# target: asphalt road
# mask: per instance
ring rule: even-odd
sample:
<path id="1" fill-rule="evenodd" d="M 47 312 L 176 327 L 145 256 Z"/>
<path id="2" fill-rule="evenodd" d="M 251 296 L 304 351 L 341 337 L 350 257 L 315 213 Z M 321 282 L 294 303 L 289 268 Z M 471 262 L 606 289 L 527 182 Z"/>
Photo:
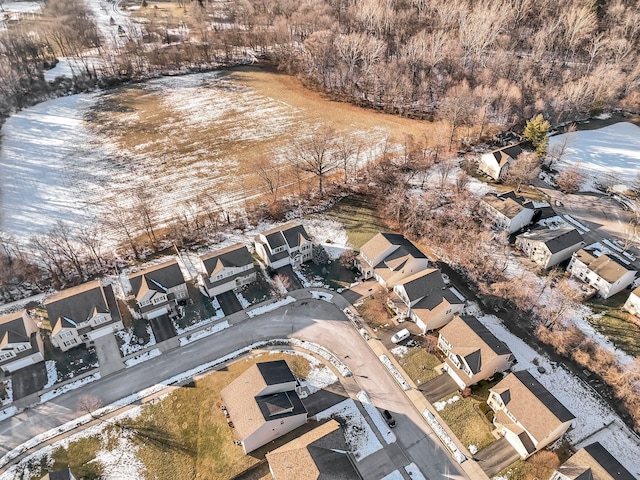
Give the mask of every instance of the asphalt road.
<path id="1" fill-rule="evenodd" d="M 405 465 L 414 461 L 429 480 L 459 478 L 468 478 L 452 459 L 407 398 L 339 309 L 333 304 L 317 300 L 302 300 L 272 312 L 249 319 L 220 332 L 161 355 L 151 360 L 113 374 L 0 422 L 0 456 L 38 434 L 57 427 L 81 415 L 77 410 L 78 399 L 84 395 L 96 396 L 105 405 L 204 363 L 214 360 L 257 341 L 275 338 L 295 337 L 322 345 L 340 358 L 354 373 L 353 379 L 347 383 L 348 388 L 367 391 L 376 407 L 391 410 L 398 423 L 394 430 L 399 448 L 393 445 L 384 450 L 385 461 L 378 461 L 375 453 L 362 463 L 366 478 L 382 478 L 381 471 L 390 469 L 386 457 L 397 465 Z"/>

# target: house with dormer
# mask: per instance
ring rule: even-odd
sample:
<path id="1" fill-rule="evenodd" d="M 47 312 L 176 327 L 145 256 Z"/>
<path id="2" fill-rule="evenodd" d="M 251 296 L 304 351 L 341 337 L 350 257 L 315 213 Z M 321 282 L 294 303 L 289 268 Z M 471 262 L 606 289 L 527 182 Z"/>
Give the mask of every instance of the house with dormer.
<path id="1" fill-rule="evenodd" d="M 177 307 L 179 301 L 189 298 L 187 286 L 179 265 L 175 259 L 161 264 L 153 266 L 132 274 L 128 277 L 131 288 L 131 295 L 135 300 L 139 313 L 147 320 L 165 315 L 175 317 L 179 315 Z"/>
<path id="2" fill-rule="evenodd" d="M 594 442 L 580 449 L 558 468 L 551 477 L 550 480 L 633 480 L 636 478 L 608 451 L 598 442 Z"/>
<path id="3" fill-rule="evenodd" d="M 301 223 L 293 221 L 280 226 L 265 231 L 259 234 L 255 238 L 255 252 L 268 267 L 275 269 L 288 265 L 298 268 L 305 262 L 312 260 L 313 256 L 313 242 Z"/>
<path id="4" fill-rule="evenodd" d="M 364 280 L 375 278 L 384 288 L 392 288 L 399 282 L 428 268 L 429 262 L 427 256 L 423 253 L 409 240 L 403 234 L 387 233 L 380 232 L 362 246 L 355 262 L 358 269 L 362 275 Z"/>
<path id="5" fill-rule="evenodd" d="M 81 285 L 58 292 L 45 300 L 44 304 L 51 327 L 51 340 L 53 345 L 65 351 L 79 345 L 91 346 L 95 339 L 123 329 L 121 314 L 111 285 L 103 285 L 99 279 Z"/>
<path id="6" fill-rule="evenodd" d="M 467 387 L 489 378 L 499 372 L 503 372 L 511 367 L 514 358 L 512 353 L 505 343 L 497 339 L 476 317 L 465 315 L 456 317 L 439 331 L 438 348 L 442 351 L 446 358 L 443 368 L 462 390 Z"/>
<path id="7" fill-rule="evenodd" d="M 236 289 L 253 282 L 257 280 L 257 274 L 253 259 L 246 246 L 242 244 L 237 244 L 212 252 L 201 257 L 205 272 L 201 277 L 201 281 L 209 296 L 213 297 L 222 293 Z"/>
<path id="8" fill-rule="evenodd" d="M 249 453 L 279 437 L 307 423 L 307 411 L 296 392 L 299 383 L 284 360 L 255 363 L 221 391 L 221 396 L 237 436 L 245 453 Z"/>
<path id="9" fill-rule="evenodd" d="M 572 254 L 582 248 L 585 244 L 583 237 L 575 228 L 566 227 L 557 229 L 538 229 L 523 233 L 516 237 L 515 246 L 529 258 L 542 268 L 547 269 L 571 258 Z"/>
<path id="10" fill-rule="evenodd" d="M 533 204 L 530 200 L 524 198 L 516 195 L 513 191 L 498 194 L 494 193 L 485 194 L 481 199 L 480 206 L 484 212 L 486 220 L 499 230 L 504 230 L 512 234 L 522 229 L 532 223 L 536 210 Z"/>
<path id="11" fill-rule="evenodd" d="M 355 467 L 356 461 L 350 458 L 350 453 L 341 427 L 337 420 L 331 419 L 280 447 L 267 453 L 266 457 L 271 475 L 274 480 L 358 480 L 362 478 Z"/>
<path id="12" fill-rule="evenodd" d="M 527 371 L 509 373 L 503 380 L 490 389 L 490 394 L 487 402 L 494 412 L 494 418 L 493 422 L 499 433 L 504 436 L 523 460 L 560 438 L 571 426 L 575 416 Z"/>
<path id="13" fill-rule="evenodd" d="M 12 372 L 36 363 L 44 361 L 42 352 L 44 351 L 42 341 L 39 335 L 37 326 L 26 310 L 23 310 L 6 315 L 0 317 L 0 368 L 5 372 Z"/>
<path id="14" fill-rule="evenodd" d="M 602 298 L 606 299 L 621 291 L 633 283 L 637 272 L 632 266 L 621 258 L 614 254 L 607 254 L 603 253 L 597 248 L 590 246 L 579 250 L 573 254 L 567 270 L 573 276 L 593 287 Z"/>
<path id="15" fill-rule="evenodd" d="M 399 316 L 410 320 L 416 323 L 423 333 L 437 329 L 445 325 L 464 309 L 465 299 L 457 291 L 446 286 L 441 273 L 438 269 L 428 268 L 406 278 L 395 284 L 387 299 L 387 305 Z"/>
<path id="16" fill-rule="evenodd" d="M 510 165 L 517 157 L 523 153 L 523 149 L 520 144 L 515 144 L 517 145 L 506 146 L 481 155 L 478 162 L 478 169 L 496 181 L 503 179 L 506 175 Z"/>

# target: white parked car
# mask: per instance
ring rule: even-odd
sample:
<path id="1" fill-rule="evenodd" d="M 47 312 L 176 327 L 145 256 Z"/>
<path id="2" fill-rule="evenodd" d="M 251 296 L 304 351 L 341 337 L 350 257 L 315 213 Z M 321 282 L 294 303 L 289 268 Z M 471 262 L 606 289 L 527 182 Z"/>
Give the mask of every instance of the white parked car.
<path id="1" fill-rule="evenodd" d="M 391 339 L 392 343 L 397 344 L 410 337 L 410 333 L 406 328 L 397 332 L 393 335 Z"/>

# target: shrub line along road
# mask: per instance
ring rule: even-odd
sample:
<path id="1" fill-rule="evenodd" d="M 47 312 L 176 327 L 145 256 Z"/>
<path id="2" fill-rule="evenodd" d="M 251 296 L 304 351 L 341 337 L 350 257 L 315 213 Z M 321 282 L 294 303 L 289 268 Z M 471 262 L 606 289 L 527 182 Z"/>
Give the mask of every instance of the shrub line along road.
<path id="1" fill-rule="evenodd" d="M 356 330 L 335 304 L 324 301 L 311 299 L 306 289 L 290 292 L 298 301 L 268 313 L 249 319 L 243 314 L 227 320 L 234 326 L 165 353 L 151 360 L 117 372 L 76 389 L 0 422 L 0 457 L 37 435 L 60 426 L 84 414 L 77 410 L 78 399 L 86 394 L 97 397 L 103 404 L 107 405 L 188 370 L 259 341 L 277 338 L 294 337 L 324 346 L 339 358 L 355 375 L 343 382 L 349 395 L 354 396 L 360 390 L 366 390 L 375 406 L 393 412 L 397 420 L 397 446 L 391 445 L 358 463 L 365 478 L 381 478 L 395 468 L 408 478 L 402 467 L 407 464 L 407 459 L 415 463 L 429 480 L 457 478 L 469 478 L 461 467 L 454 461 L 428 426 L 412 402 L 397 385 Z M 334 299 L 340 307 L 348 306 L 346 300 L 333 292 Z"/>

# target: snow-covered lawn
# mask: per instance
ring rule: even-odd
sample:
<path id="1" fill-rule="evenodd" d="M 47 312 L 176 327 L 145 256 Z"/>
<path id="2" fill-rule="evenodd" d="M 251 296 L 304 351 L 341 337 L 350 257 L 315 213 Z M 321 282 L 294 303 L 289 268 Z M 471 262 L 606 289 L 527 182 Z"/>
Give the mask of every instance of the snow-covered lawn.
<path id="1" fill-rule="evenodd" d="M 316 421 L 335 417 L 339 417 L 346 422 L 346 427 L 343 431 L 347 445 L 357 461 L 364 459 L 382 448 L 382 444 L 379 442 L 372 429 L 361 413 L 353 399 L 349 398 L 319 413 L 315 417 Z"/>
<path id="2" fill-rule="evenodd" d="M 128 359 L 124 362 L 126 367 L 130 367 L 146 361 L 158 356 L 161 355 L 161 351 L 157 348 L 148 351 L 141 354 Z"/>
<path id="3" fill-rule="evenodd" d="M 41 404 L 52 399 L 67 392 L 81 387 L 86 384 L 94 381 L 100 379 L 100 372 L 95 373 L 87 376 L 75 381 L 66 384 L 59 388 L 54 389 L 41 395 Z"/>
<path id="4" fill-rule="evenodd" d="M 390 350 L 391 353 L 395 356 L 399 358 L 401 358 L 408 354 L 409 350 L 409 348 L 403 345 L 398 345 Z"/>
<path id="5" fill-rule="evenodd" d="M 10 378 L 0 382 L 3 384 L 6 395 L 6 396 L 0 403 L 0 407 L 5 407 L 3 406 L 10 405 L 13 401 L 13 396 L 12 379 Z"/>
<path id="6" fill-rule="evenodd" d="M 52 360 L 47 360 L 45 363 L 46 367 L 47 377 L 47 382 L 43 388 L 49 388 L 53 386 L 58 380 L 58 374 L 56 364 L 56 362 Z"/>
<path id="7" fill-rule="evenodd" d="M 384 477 L 380 480 L 404 480 L 403 476 L 399 470 L 395 470 Z"/>
<path id="8" fill-rule="evenodd" d="M 275 349 L 270 351 L 270 354 L 283 353 L 300 356 L 304 358 L 308 361 L 310 369 L 305 379 L 300 381 L 301 389 L 299 394 L 300 398 L 305 398 L 335 383 L 339 380 L 337 376 L 327 366 L 322 364 L 318 359 L 304 352 L 293 350 Z"/>
<path id="9" fill-rule="evenodd" d="M 426 480 L 426 479 L 415 463 L 411 463 L 403 468 L 405 469 L 405 470 L 410 477 L 415 480 Z"/>
<path id="10" fill-rule="evenodd" d="M 348 240 L 348 236 L 344 227 L 341 223 L 322 214 L 316 214 L 302 221 L 307 231 L 315 243 L 323 246 L 330 259 L 334 260 L 338 259 L 343 252 L 351 247 Z"/>
<path id="11" fill-rule="evenodd" d="M 447 405 L 457 402 L 461 398 L 457 395 L 454 395 L 454 396 L 450 398 L 445 401 L 440 401 L 433 404 L 436 411 L 441 411 L 445 409 Z"/>
<path id="12" fill-rule="evenodd" d="M 251 310 L 246 312 L 249 317 L 254 317 L 272 311 L 281 307 L 288 304 L 293 303 L 296 301 L 294 297 L 288 296 L 283 299 Z"/>
<path id="13" fill-rule="evenodd" d="M 567 435 L 569 441 L 573 444 L 591 439 L 591 435 L 599 429 L 611 423 L 611 427 L 600 432 L 596 437 L 620 462 L 636 476 L 640 476 L 640 465 L 637 460 L 640 456 L 640 440 L 619 418 L 591 387 L 572 374 L 561 365 L 556 364 L 541 356 L 519 338 L 509 332 L 498 318 L 492 315 L 483 315 L 476 306 L 476 310 L 467 310 L 468 314 L 473 314 L 500 340 L 508 345 L 518 362 L 516 368 L 518 370 L 526 369 L 544 385 L 576 418 L 573 423 L 573 427 Z M 540 373 L 536 367 L 542 366 L 546 373 Z"/>
<path id="14" fill-rule="evenodd" d="M 119 337 L 123 342 L 123 343 L 120 347 L 123 356 L 127 356 L 136 352 L 140 350 L 145 349 L 152 346 L 156 344 L 155 336 L 152 329 L 148 324 L 146 329 L 150 339 L 146 344 L 140 344 L 133 341 L 133 329 L 126 329 L 115 332 L 115 335 Z"/>
<path id="15" fill-rule="evenodd" d="M 391 430 L 379 410 L 373 405 L 369 396 L 365 391 L 360 391 L 357 395 L 358 400 L 360 401 L 369 416 L 373 421 L 376 427 L 387 444 L 395 443 L 397 439 L 395 435 Z"/>
<path id="16" fill-rule="evenodd" d="M 620 122 L 600 129 L 580 131 L 550 137 L 549 150 L 551 152 L 563 143 L 567 141 L 567 149 L 563 159 L 555 167 L 561 171 L 578 161 L 588 178 L 582 188 L 583 191 L 596 191 L 595 185 L 597 181 L 602 182 L 609 175 L 613 175 L 616 179 L 615 183 L 628 186 L 635 180 L 640 169 L 640 127 L 628 122 Z"/>
<path id="17" fill-rule="evenodd" d="M 329 293 L 323 292 L 313 291 L 308 292 L 311 294 L 314 299 L 317 299 L 326 301 L 330 303 L 332 303 L 333 295 Z"/>
<path id="18" fill-rule="evenodd" d="M 140 414 L 142 406 L 136 406 L 119 415 L 113 417 L 110 421 L 97 424 L 38 450 L 7 470 L 0 476 L 0 480 L 13 480 L 22 471 L 22 478 L 40 477 L 41 472 L 39 467 L 43 462 L 47 463 L 53 453 L 60 448 L 68 448 L 70 444 L 84 438 L 95 437 L 102 437 L 103 447 L 97 453 L 95 460 L 103 465 L 104 476 L 100 477 L 106 480 L 117 480 L 143 478 L 144 464 L 135 456 L 138 448 L 131 440 L 132 432 L 121 431 L 117 439 L 108 439 L 101 434 L 106 427 L 126 418 L 134 418 Z M 104 445 L 107 441 L 109 442 L 109 450 Z"/>
<path id="19" fill-rule="evenodd" d="M 180 338 L 180 346 L 185 345 L 194 341 L 198 339 L 206 337 L 221 331 L 225 329 L 230 327 L 231 325 L 225 320 L 209 327 L 205 328 L 185 337 Z"/>
<path id="20" fill-rule="evenodd" d="M 0 13 L 0 31 L 7 28 L 6 22 L 10 20 L 13 21 L 18 21 L 25 17 L 31 17 L 40 11 L 43 5 L 43 2 L 31 1 L 3 1 L 0 5 L 1 6 Z"/>

